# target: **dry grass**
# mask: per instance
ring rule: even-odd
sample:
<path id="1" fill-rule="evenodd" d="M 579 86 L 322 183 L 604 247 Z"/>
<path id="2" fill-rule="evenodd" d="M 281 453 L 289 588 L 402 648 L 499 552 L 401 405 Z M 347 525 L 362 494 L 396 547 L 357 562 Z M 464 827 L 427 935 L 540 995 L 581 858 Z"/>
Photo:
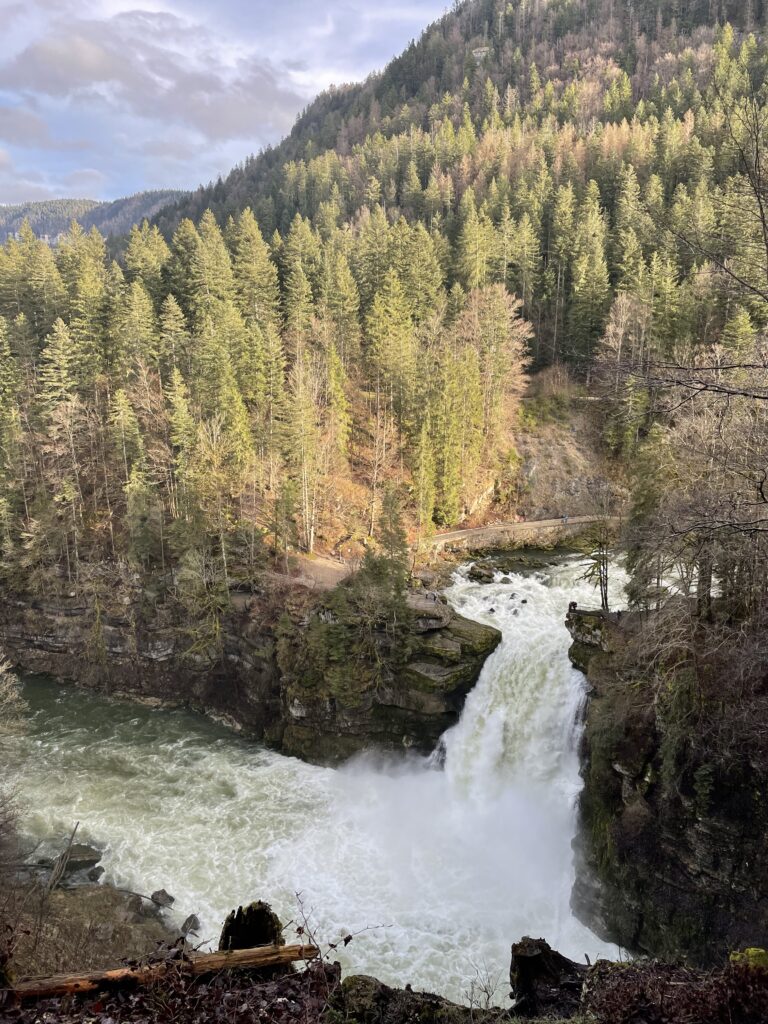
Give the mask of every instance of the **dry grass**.
<path id="1" fill-rule="evenodd" d="M 94 970 L 145 956 L 155 951 L 159 944 L 172 943 L 178 935 L 160 917 L 143 915 L 139 918 L 131 909 L 129 896 L 107 886 L 96 885 L 57 890 L 47 894 L 42 886 L 36 885 L 17 890 L 15 903 L 17 941 L 12 963 L 13 974 L 17 977 L 52 974 L 80 970 Z"/>

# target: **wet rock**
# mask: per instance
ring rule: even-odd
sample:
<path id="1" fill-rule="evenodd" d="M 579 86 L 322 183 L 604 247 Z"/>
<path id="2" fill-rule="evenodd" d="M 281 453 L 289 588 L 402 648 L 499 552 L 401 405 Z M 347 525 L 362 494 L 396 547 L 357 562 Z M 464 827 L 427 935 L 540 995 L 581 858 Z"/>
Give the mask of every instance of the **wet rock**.
<path id="1" fill-rule="evenodd" d="M 82 886 L 98 880 L 104 872 L 103 868 L 97 866 L 103 857 L 102 851 L 95 847 L 87 844 L 75 843 L 67 850 L 66 846 L 56 857 L 44 856 L 24 865 L 21 873 L 29 876 L 30 880 L 38 880 L 47 884 L 54 876 L 57 886 L 71 887 Z"/>
<path id="2" fill-rule="evenodd" d="M 104 853 L 91 845 L 77 843 L 72 845 L 69 851 L 67 870 L 72 872 L 94 868 L 101 860 Z"/>
<path id="3" fill-rule="evenodd" d="M 493 583 L 494 577 L 494 571 L 492 567 L 475 564 L 470 569 L 467 574 L 469 580 L 483 584 Z"/>
<path id="4" fill-rule="evenodd" d="M 185 936 L 192 935 L 198 935 L 201 925 L 198 917 L 194 914 L 190 914 L 181 925 L 181 934 Z"/>
<path id="5" fill-rule="evenodd" d="M 164 889 L 159 889 L 152 893 L 150 898 L 154 904 L 163 908 L 169 908 L 175 903 L 175 898 L 172 896 Z"/>

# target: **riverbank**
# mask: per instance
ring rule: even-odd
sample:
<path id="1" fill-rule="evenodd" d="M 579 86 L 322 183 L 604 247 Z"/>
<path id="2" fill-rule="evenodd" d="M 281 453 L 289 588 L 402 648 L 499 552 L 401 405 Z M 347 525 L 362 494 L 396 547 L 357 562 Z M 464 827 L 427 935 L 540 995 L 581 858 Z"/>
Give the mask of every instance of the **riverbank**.
<path id="1" fill-rule="evenodd" d="M 185 707 L 198 711 L 280 751 L 319 763 L 336 763 L 368 747 L 430 753 L 441 734 L 457 720 L 466 695 L 477 680 L 486 657 L 497 647 L 501 636 L 493 627 L 470 622 L 438 600 L 425 600 L 415 593 L 399 615 L 397 644 L 391 642 L 386 598 L 375 585 L 360 588 L 360 574 L 327 595 L 267 577 L 217 619 L 214 636 L 204 634 L 210 623 L 191 623 L 169 590 L 150 590 L 136 578 L 92 601 L 65 593 L 44 600 L 9 594 L 0 603 L 0 647 L 21 671 L 49 675 L 96 691 L 165 708 Z"/>
<path id="2" fill-rule="evenodd" d="M 526 937 L 513 944 L 509 974 L 511 1006 L 496 1002 L 481 977 L 468 1005 L 457 1004 L 431 993 L 387 985 L 370 976 L 342 976 L 341 965 L 333 960 L 334 946 L 324 953 L 307 946 L 252 948 L 242 952 L 248 961 L 282 954 L 293 959 L 311 958 L 305 970 L 296 972 L 288 968 L 204 971 L 203 963 L 214 959 L 179 950 L 160 952 L 113 974 L 110 981 L 86 974 L 20 983 L 17 991 L 0 989 L 0 1020 L 26 1024 L 96 1024 L 117 1021 L 142 1023 L 170 1016 L 178 1024 L 225 1019 L 240 1024 L 326 1024 L 330 1021 L 366 1024 L 492 1024 L 521 1019 L 537 1024 L 556 1020 L 584 1024 L 764 1024 L 768 1010 L 768 953 L 756 949 L 733 955 L 726 964 L 704 974 L 679 965 L 651 962 L 636 963 L 599 961 L 593 966 L 568 960 L 542 940 Z M 94 990 L 82 995 L 40 995 L 48 989 L 61 990 L 75 983 L 93 985 Z M 462 947 L 454 952 L 457 960 L 472 954 Z M 215 957 L 239 957 L 235 952 Z"/>
<path id="3" fill-rule="evenodd" d="M 708 967 L 720 964 L 731 950 L 768 945 L 768 910 L 764 896 L 768 888 L 768 821 L 764 797 L 768 784 L 768 763 L 763 724 L 766 711 L 762 692 L 741 695 L 742 708 L 736 721 L 728 719 L 722 670 L 716 674 L 710 695 L 683 666 L 663 682 L 649 669 L 647 650 L 657 648 L 660 625 L 652 612 L 605 616 L 600 612 L 574 610 L 567 617 L 573 643 L 569 653 L 574 665 L 585 672 L 590 688 L 582 753 L 583 788 L 580 799 L 580 830 L 576 847 L 578 868 L 573 903 L 580 917 L 606 939 L 647 955 Z"/>
<path id="4" fill-rule="evenodd" d="M 188 707 L 283 752 L 319 763 L 337 763 L 366 748 L 431 752 L 441 734 L 455 722 L 486 658 L 500 642 L 495 627 L 473 623 L 433 598 L 437 590 L 449 585 L 454 571 L 466 557 L 474 557 L 489 581 L 497 567 L 517 571 L 548 567 L 565 550 L 554 545 L 579 538 L 596 520 L 584 516 L 542 522 L 502 524 L 433 538 L 433 566 L 415 571 L 406 607 L 399 614 L 395 644 L 385 609 L 389 600 L 378 583 L 364 585 L 348 565 L 328 559 L 302 559 L 292 575 L 266 571 L 230 593 L 228 605 L 215 612 L 190 611 L 178 598 L 172 575 L 148 579 L 107 566 L 91 566 L 87 580 L 76 591 L 64 586 L 43 598 L 8 591 L 0 600 L 0 646 L 21 671 L 47 675 L 97 691 L 159 707 Z M 361 644 L 363 622 L 372 640 Z M 537 549 L 523 546 L 534 539 L 545 545 Z"/>
<path id="5" fill-rule="evenodd" d="M 125 960 L 135 960 L 176 944 L 185 936 L 195 937 L 200 926 L 196 916 L 174 906 L 175 899 L 160 886 L 145 894 L 105 881 L 105 845 L 75 842 L 78 827 L 67 840 L 62 836 L 43 839 L 14 831 L 4 837 L 5 858 L 0 864 L 0 920 L 6 929 L 0 947 L 9 946 L 12 954 L 9 969 L 14 977 L 102 969 Z"/>

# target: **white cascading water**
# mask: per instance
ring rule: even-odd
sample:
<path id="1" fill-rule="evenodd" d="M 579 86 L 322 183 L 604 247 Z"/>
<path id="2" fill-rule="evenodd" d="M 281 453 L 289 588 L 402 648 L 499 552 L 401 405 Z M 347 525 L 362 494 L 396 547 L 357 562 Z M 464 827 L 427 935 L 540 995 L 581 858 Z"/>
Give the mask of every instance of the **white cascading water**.
<path id="1" fill-rule="evenodd" d="M 174 895 L 179 914 L 198 913 L 205 937 L 215 939 L 225 914 L 239 903 L 260 897 L 271 901 L 284 921 L 298 917 L 297 892 L 318 939 L 324 944 L 350 932 L 361 934 L 337 954 L 346 970 L 373 974 L 387 983 L 428 989 L 465 1000 L 477 972 L 498 982 L 497 1001 L 505 1002 L 510 943 L 527 934 L 541 936 L 573 958 L 614 954 L 569 912 L 576 799 L 580 786 L 576 745 L 585 684 L 566 659 L 570 639 L 562 623 L 569 600 L 593 606 L 594 588 L 579 579 L 583 568 L 572 560 L 541 573 L 512 576 L 511 581 L 479 586 L 458 573 L 447 597 L 462 615 L 499 626 L 505 640 L 489 659 L 457 725 L 444 736 L 445 770 L 435 770 L 429 760 L 360 758 L 338 771 L 316 767 L 258 748 L 191 713 L 150 711 L 34 680 L 26 687 L 34 716 L 25 734 L 0 739 L 0 763 L 6 763 L 26 809 L 26 829 L 39 838 L 66 834 L 75 820 L 81 821 L 81 838 L 106 845 L 108 879 L 144 893 L 162 885 Z M 615 572 L 617 598 L 622 574 Z"/>

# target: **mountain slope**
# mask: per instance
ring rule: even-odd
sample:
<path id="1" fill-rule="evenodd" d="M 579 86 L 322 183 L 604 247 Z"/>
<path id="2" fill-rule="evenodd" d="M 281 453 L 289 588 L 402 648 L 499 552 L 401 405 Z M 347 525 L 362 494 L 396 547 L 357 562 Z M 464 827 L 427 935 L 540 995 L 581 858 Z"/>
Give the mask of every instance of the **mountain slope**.
<path id="1" fill-rule="evenodd" d="M 381 73 L 374 74 L 361 84 L 332 87 L 307 106 L 286 140 L 235 167 L 226 178 L 199 189 L 163 210 L 156 222 L 168 233 L 186 216 L 196 221 L 207 208 L 221 221 L 251 205 L 264 231 L 287 229 L 296 206 L 282 201 L 281 180 L 285 166 L 296 159 L 309 160 L 334 149 L 341 157 L 380 132 L 387 138 L 412 128 L 428 130 L 450 93 L 456 122 L 460 121 L 463 102 L 468 102 L 474 119 L 482 123 L 485 81 L 489 80 L 502 98 L 512 89 L 520 106 L 533 91 L 532 67 L 545 90 L 549 82 L 558 94 L 576 84 L 578 92 L 592 91 L 592 109 L 581 111 L 584 120 L 594 117 L 610 122 L 620 110 L 603 110 L 600 103 L 614 72 L 626 72 L 631 78 L 633 102 L 650 97 L 659 59 L 698 46 L 715 26 L 727 22 L 746 31 L 758 30 L 768 17 L 768 0 L 637 0 L 468 0 L 434 23 Z M 569 111 L 557 113 L 560 120 L 569 119 Z M 631 116 L 631 102 L 623 112 Z"/>
<path id="2" fill-rule="evenodd" d="M 117 235 L 126 234 L 134 223 L 156 216 L 163 207 L 182 198 L 184 193 L 178 190 L 160 190 L 144 192 L 112 201 L 104 202 L 82 199 L 61 199 L 8 206 L 0 206 L 0 239 L 17 233 L 25 219 L 29 220 L 33 232 L 39 236 L 48 236 L 54 238 L 68 230 L 72 221 L 76 220 L 87 230 L 95 226 L 103 235 Z"/>
<path id="3" fill-rule="evenodd" d="M 184 561 L 192 599 L 205 608 L 207 588 L 294 546 L 362 555 L 381 524 L 392 540 L 398 506 L 416 537 L 445 526 L 523 512 L 572 513 L 570 479 L 536 484 L 536 475 L 596 477 L 580 459 L 551 472 L 523 435 L 587 436 L 573 409 L 594 409 L 612 454 L 630 461 L 657 420 L 658 390 L 643 383 L 642 368 L 749 351 L 768 324 L 759 214 L 744 166 L 743 114 L 764 119 L 768 55 L 763 38 L 730 25 L 697 23 L 705 8 L 686 7 L 691 24 L 681 30 L 671 4 L 631 5 L 609 0 L 494 3 L 482 0 L 447 14 L 383 73 L 360 86 L 330 92 L 310 107 L 285 143 L 161 215 L 168 239 L 154 225 L 132 231 L 118 266 L 97 234 L 72 231 L 53 252 L 24 233 L 0 251 L 0 344 L 9 356 L 0 429 L 0 493 L 8 573 L 77 576 L 79 561 L 124 560 L 148 569 Z M 77 442 L 36 453 L 40 423 Z M 523 399 L 530 366 L 549 369 L 536 391 Z M 196 224 L 179 218 L 211 202 Z M 600 395 L 583 393 L 596 379 L 604 385 Z M 733 274 L 757 288 L 735 290 Z M 629 360 L 639 371 L 628 379 L 621 371 Z"/>

